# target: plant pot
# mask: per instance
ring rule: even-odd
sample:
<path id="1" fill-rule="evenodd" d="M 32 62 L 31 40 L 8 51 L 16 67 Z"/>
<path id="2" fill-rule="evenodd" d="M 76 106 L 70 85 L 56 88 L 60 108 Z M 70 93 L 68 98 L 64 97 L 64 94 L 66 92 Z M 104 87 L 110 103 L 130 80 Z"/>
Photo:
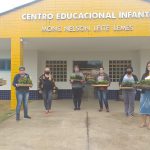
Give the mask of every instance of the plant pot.
<path id="1" fill-rule="evenodd" d="M 0 80 L 0 86 L 6 85 L 6 80 Z"/>

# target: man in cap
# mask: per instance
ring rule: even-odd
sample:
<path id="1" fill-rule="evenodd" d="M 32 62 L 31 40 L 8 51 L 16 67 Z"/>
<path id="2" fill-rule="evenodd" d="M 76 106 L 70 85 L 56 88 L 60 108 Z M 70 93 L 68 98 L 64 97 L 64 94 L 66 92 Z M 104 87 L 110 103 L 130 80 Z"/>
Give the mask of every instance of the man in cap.
<path id="1" fill-rule="evenodd" d="M 18 85 L 19 81 L 21 78 L 25 78 L 30 79 L 29 75 L 26 73 L 25 72 L 25 67 L 21 66 L 20 68 L 19 66 L 19 73 L 15 75 L 13 83 L 13 85 L 16 89 L 17 107 L 16 105 L 16 120 L 19 121 L 20 119 L 20 111 L 22 103 L 23 101 L 24 114 L 24 118 L 28 119 L 32 119 L 31 118 L 28 114 L 28 105 L 29 91 L 29 87 L 27 86 L 23 86 L 23 87 Z"/>

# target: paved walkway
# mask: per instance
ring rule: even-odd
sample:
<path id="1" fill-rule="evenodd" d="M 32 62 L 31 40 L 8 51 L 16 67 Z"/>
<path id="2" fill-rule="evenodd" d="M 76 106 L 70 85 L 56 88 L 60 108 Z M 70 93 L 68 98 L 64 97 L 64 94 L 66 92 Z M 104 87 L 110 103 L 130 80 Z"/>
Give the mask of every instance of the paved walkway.
<path id="1" fill-rule="evenodd" d="M 123 108 L 123 103 L 119 102 L 111 101 L 110 103 L 111 113 L 102 112 L 98 112 L 98 103 L 96 100 L 84 101 L 82 105 L 82 111 L 72 111 L 72 100 L 63 100 L 61 101 L 53 101 L 53 112 L 47 115 L 43 111 L 43 101 L 33 101 L 30 105 L 30 114 L 33 118 L 31 120 L 27 120 L 23 119 L 19 122 L 15 122 L 15 116 L 12 117 L 0 124 L 0 150 L 150 150 L 150 131 L 145 128 L 141 129 L 138 127 L 140 118 L 138 114 L 132 119 L 130 118 L 126 118 L 122 112 Z M 136 106 L 136 112 L 138 112 L 139 105 L 137 101 Z"/>

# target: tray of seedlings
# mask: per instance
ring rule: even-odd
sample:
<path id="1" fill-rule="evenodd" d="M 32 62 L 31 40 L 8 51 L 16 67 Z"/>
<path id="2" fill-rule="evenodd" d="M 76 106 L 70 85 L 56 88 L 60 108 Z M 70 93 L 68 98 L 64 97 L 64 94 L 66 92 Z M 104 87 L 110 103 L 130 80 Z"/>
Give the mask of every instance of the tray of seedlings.
<path id="1" fill-rule="evenodd" d="M 92 84 L 93 87 L 108 87 L 109 85 L 109 81 L 105 80 L 101 80 L 103 81 L 98 81 Z"/>
<path id="2" fill-rule="evenodd" d="M 6 80 L 3 80 L 1 77 L 0 80 L 0 86 L 2 86 L 6 85 Z"/>
<path id="3" fill-rule="evenodd" d="M 142 80 L 134 85 L 135 88 L 138 89 L 150 90 L 150 79 L 146 79 L 148 80 Z"/>
<path id="4" fill-rule="evenodd" d="M 134 89 L 134 86 L 135 84 L 131 82 L 122 82 L 122 83 L 120 87 L 121 90 L 129 90 Z"/>
<path id="5" fill-rule="evenodd" d="M 96 80 L 93 78 L 88 78 L 87 80 L 86 78 L 86 83 L 92 85 L 92 84 L 96 84 Z"/>
<path id="6" fill-rule="evenodd" d="M 71 75 L 70 78 L 70 80 L 73 80 L 73 82 L 81 82 L 83 80 L 82 76 L 78 75 Z"/>
<path id="7" fill-rule="evenodd" d="M 22 79 L 21 77 L 17 85 L 19 87 L 32 87 L 33 86 L 32 81 L 30 78 L 24 77 Z"/>

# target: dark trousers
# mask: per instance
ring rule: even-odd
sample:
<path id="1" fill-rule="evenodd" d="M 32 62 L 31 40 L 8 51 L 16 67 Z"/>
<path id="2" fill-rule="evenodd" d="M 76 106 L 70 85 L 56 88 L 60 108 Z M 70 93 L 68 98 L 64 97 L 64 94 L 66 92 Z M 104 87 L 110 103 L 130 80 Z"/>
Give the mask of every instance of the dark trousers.
<path id="1" fill-rule="evenodd" d="M 52 93 L 53 92 L 44 90 L 43 93 L 44 105 L 46 110 L 50 110 L 51 109 L 52 99 Z"/>
<path id="2" fill-rule="evenodd" d="M 106 90 L 99 90 L 98 88 L 98 92 L 97 90 L 98 94 L 99 104 L 101 109 L 103 109 L 103 102 L 105 105 L 106 109 L 109 109 L 108 100 L 107 95 L 108 91 Z"/>
<path id="3" fill-rule="evenodd" d="M 76 108 L 80 108 L 82 96 L 83 91 L 82 88 L 72 88 L 73 96 L 74 107 Z"/>

